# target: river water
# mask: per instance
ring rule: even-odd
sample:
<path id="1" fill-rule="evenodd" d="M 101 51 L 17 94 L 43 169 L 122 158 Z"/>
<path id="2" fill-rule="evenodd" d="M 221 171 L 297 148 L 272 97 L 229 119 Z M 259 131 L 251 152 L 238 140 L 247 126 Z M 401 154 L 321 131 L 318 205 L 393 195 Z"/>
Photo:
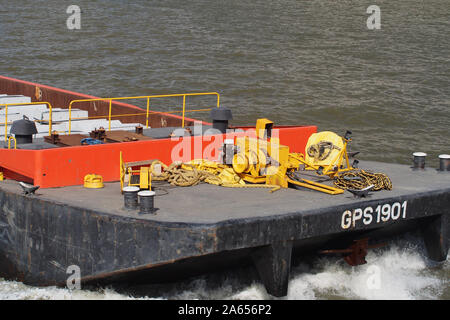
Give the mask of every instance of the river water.
<path id="1" fill-rule="evenodd" d="M 316 124 L 320 130 L 331 130 L 341 134 L 348 130 L 353 130 L 352 150 L 361 151 L 360 159 L 410 164 L 412 151 L 428 152 L 427 164 L 437 167 L 439 153 L 450 153 L 450 0 L 444 0 L 358 0 L 293 0 L 253 1 L 108 0 L 87 1 L 35 0 L 0 0 L 0 74 L 102 97 L 216 91 L 221 94 L 221 105 L 232 109 L 235 125 L 253 124 L 258 117 L 266 117 L 278 124 Z M 372 251 L 367 258 L 370 264 L 357 268 L 350 268 L 334 257 L 319 257 L 294 266 L 288 298 L 294 299 L 449 299 L 449 263 L 431 268 L 425 258 L 420 237 L 411 235 L 411 243 L 399 238 L 386 248 Z M 69 291 L 65 289 L 29 287 L 17 282 L 0 281 L 0 299 L 72 299 L 181 298 L 268 299 L 262 287 L 253 277 L 251 270 L 243 269 L 234 273 L 205 277 L 164 287 Z M 72 3 L 81 7 L 81 30 L 69 30 L 66 23 L 71 14 L 65 12 Z M 381 29 L 369 30 L 366 22 L 370 15 L 366 11 L 371 4 L 381 9 Z M 373 270 L 369 266 L 374 264 L 381 275 L 381 288 L 368 289 L 367 279 Z M 192 108 L 215 103 L 207 100 L 189 101 Z M 171 110 L 180 108 L 180 101 L 163 102 Z M 208 121 L 207 113 L 191 115 Z"/>

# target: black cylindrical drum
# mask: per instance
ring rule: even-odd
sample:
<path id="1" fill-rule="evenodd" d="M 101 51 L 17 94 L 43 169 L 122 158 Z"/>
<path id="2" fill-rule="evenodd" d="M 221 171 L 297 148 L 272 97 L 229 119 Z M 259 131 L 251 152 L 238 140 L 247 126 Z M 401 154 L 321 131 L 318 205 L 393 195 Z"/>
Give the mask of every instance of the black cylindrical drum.
<path id="1" fill-rule="evenodd" d="M 228 127 L 228 121 L 232 119 L 232 115 L 231 110 L 225 107 L 221 107 L 219 108 L 215 108 L 211 109 L 210 116 L 212 120 L 213 126 L 214 129 L 218 130 L 222 133 L 226 133 L 226 131 Z"/>
<path id="2" fill-rule="evenodd" d="M 28 144 L 33 142 L 33 140 L 32 135 L 17 135 L 16 133 L 15 137 L 17 144 Z"/>
<path id="3" fill-rule="evenodd" d="M 442 171 L 450 171 L 450 155 L 446 154 L 441 154 L 443 155 L 439 155 L 440 162 L 440 166 L 439 170 Z"/>
<path id="4" fill-rule="evenodd" d="M 124 206 L 126 209 L 130 209 L 134 210 L 138 208 L 138 197 L 139 187 L 135 186 L 128 186 L 123 188 L 124 202 Z"/>
<path id="5" fill-rule="evenodd" d="M 228 120 L 213 120 L 213 122 L 212 127 L 217 130 L 221 132 L 222 133 L 226 133 L 226 131 L 228 127 Z"/>
<path id="6" fill-rule="evenodd" d="M 141 191 L 138 193 L 140 206 L 140 210 L 139 214 L 154 214 L 155 211 L 154 206 L 154 199 L 155 193 L 154 191 L 144 190 L 146 191 Z"/>
<path id="7" fill-rule="evenodd" d="M 427 155 L 426 153 L 420 152 L 416 152 L 414 153 L 413 154 L 414 158 L 413 163 L 413 169 L 424 169 L 425 167 L 425 159 Z"/>

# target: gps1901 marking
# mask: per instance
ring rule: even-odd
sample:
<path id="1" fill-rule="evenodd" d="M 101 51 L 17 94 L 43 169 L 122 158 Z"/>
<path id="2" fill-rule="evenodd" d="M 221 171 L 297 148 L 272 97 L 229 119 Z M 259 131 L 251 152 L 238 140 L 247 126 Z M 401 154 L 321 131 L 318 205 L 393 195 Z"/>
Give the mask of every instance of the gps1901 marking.
<path id="1" fill-rule="evenodd" d="M 349 210 L 344 211 L 342 215 L 341 221 L 341 225 L 342 229 L 347 229 L 351 227 L 356 228 L 357 222 L 361 222 L 365 225 L 368 225 L 374 222 L 376 223 L 385 222 L 392 220 L 396 220 L 400 218 L 406 219 L 407 200 L 402 203 L 396 202 L 393 204 L 387 204 L 379 205 L 374 209 L 370 206 L 363 209 L 359 208 L 354 209 L 353 212 Z"/>

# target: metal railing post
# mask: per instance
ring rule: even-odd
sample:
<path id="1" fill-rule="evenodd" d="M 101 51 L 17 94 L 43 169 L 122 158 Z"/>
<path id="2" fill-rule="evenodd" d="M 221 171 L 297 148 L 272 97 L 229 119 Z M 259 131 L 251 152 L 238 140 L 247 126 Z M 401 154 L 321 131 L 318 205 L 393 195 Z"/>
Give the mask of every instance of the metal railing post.
<path id="1" fill-rule="evenodd" d="M 149 126 L 149 105 L 150 97 L 147 97 L 147 105 L 146 120 L 146 128 L 150 127 Z"/>
<path id="2" fill-rule="evenodd" d="M 6 103 L 5 108 L 5 140 L 6 142 L 8 138 L 7 135 L 7 122 L 8 110 L 8 106 Z"/>
<path id="3" fill-rule="evenodd" d="M 49 136 L 51 136 L 52 128 L 52 107 L 50 103 L 48 103 L 49 109 Z"/>
<path id="4" fill-rule="evenodd" d="M 11 145 L 11 140 L 14 140 L 14 149 L 17 149 L 17 142 L 15 138 L 16 137 L 10 136 L 9 135 L 8 142 L 8 149 L 10 149 Z"/>
<path id="5" fill-rule="evenodd" d="M 185 112 L 185 111 L 186 95 L 183 95 L 183 104 L 182 119 L 182 128 L 184 128 Z"/>
<path id="6" fill-rule="evenodd" d="M 73 101 L 71 101 L 69 105 L 69 118 L 68 131 L 69 136 L 71 133 L 71 110 Z"/>
<path id="7" fill-rule="evenodd" d="M 108 131 L 111 131 L 111 119 L 112 103 L 112 99 L 109 99 L 109 127 Z"/>

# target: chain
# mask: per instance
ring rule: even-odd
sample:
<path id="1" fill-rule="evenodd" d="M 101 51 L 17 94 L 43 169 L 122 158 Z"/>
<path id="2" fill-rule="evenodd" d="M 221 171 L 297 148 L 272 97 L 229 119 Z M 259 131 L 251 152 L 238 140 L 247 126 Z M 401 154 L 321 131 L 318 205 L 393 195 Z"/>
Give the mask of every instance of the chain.
<path id="1" fill-rule="evenodd" d="M 335 186 L 344 189 L 351 189 L 360 190 L 365 188 L 371 185 L 375 185 L 372 190 L 376 191 L 381 190 L 392 190 L 392 182 L 390 178 L 385 174 L 381 173 L 373 173 L 365 171 L 361 169 L 362 170 L 356 171 L 350 171 L 342 174 L 337 177 L 334 181 Z"/>

